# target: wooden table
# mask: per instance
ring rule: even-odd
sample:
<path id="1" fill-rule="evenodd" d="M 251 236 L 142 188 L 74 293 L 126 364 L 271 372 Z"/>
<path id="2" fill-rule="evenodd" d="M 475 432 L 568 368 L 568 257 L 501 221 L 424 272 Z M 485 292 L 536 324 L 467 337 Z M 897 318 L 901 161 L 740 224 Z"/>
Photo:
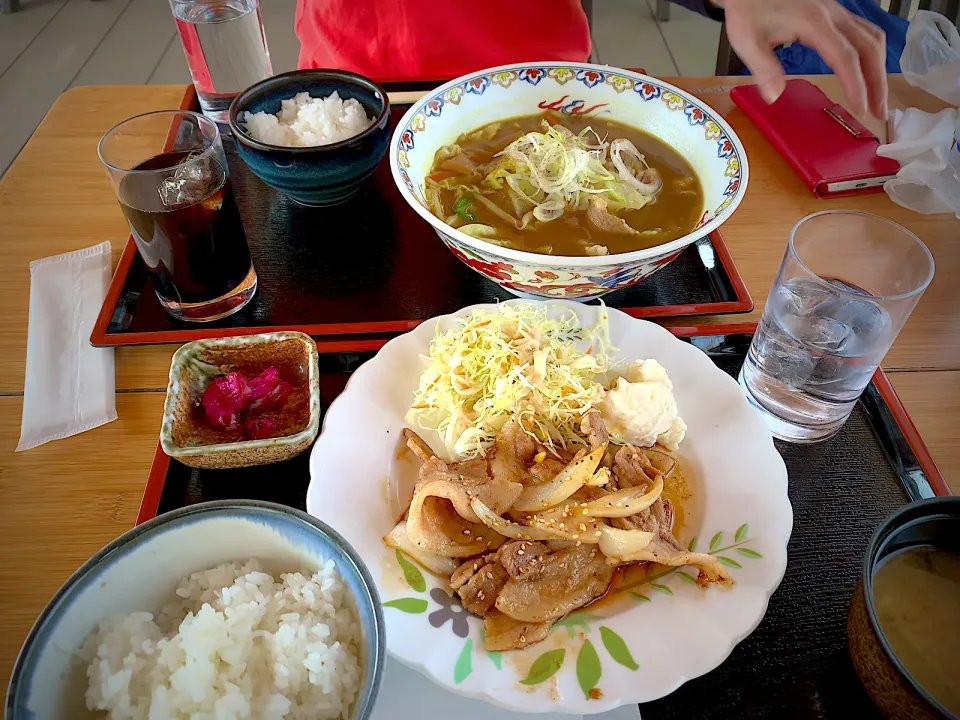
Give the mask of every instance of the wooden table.
<path id="1" fill-rule="evenodd" d="M 69 90 L 57 102 L 0 183 L 0 381 L 0 601 L 0 687 L 4 687 L 22 639 L 44 605 L 65 579 L 99 548 L 132 526 L 157 441 L 166 377 L 174 346 L 123 348 L 116 350 L 117 421 L 101 428 L 14 455 L 19 435 L 26 343 L 30 261 L 111 240 L 116 263 L 129 232 L 95 150 L 100 136 L 114 124 L 139 113 L 177 107 L 185 88 L 178 86 L 144 87 L 86 87 Z M 960 494 L 960 445 L 954 440 L 960 413 L 960 295 L 955 286 L 960 273 L 960 223 L 951 216 L 921 216 L 897 207 L 882 194 L 832 201 L 816 200 L 729 98 L 729 88 L 750 78 L 709 78 L 671 80 L 702 98 L 727 118 L 747 147 L 752 173 L 743 205 L 723 227 L 724 238 L 758 306 L 751 315 L 707 319 L 707 323 L 758 319 L 792 225 L 806 214 L 829 207 L 850 207 L 883 215 L 911 229 L 931 248 L 937 263 L 936 277 L 883 364 L 954 492 Z M 913 106 L 936 111 L 942 103 L 892 76 L 890 108 Z M 819 76 L 810 79 L 841 101 L 835 77 Z"/>

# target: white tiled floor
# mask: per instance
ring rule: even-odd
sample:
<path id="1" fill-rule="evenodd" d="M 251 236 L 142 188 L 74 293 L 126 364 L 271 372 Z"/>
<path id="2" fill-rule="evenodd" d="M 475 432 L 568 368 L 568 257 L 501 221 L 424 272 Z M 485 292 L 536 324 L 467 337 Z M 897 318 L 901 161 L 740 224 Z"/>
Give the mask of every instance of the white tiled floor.
<path id="1" fill-rule="evenodd" d="M 21 11 L 0 18 L 0 173 L 4 172 L 57 97 L 68 88 L 80 85 L 103 84 L 185 83 L 191 80 L 166 0 L 21 0 Z M 656 23 L 652 9 L 655 0 L 595 0 L 593 17 L 595 56 L 599 62 L 624 67 L 642 67 L 655 76 L 710 75 L 714 70 L 719 24 L 672 5 L 670 22 Z M 299 47 L 293 28 L 296 0 L 260 0 L 275 73 L 295 69 Z"/>

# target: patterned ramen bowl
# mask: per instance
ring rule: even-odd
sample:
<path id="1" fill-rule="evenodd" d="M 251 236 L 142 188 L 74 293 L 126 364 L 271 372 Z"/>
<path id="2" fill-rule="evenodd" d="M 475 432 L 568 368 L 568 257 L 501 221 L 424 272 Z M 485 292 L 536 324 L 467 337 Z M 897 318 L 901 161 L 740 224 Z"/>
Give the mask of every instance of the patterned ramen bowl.
<path id="1" fill-rule="evenodd" d="M 748 168 L 744 147 L 730 126 L 712 109 L 680 89 L 645 75 L 599 65 L 571 63 L 533 63 L 502 66 L 466 75 L 442 86 L 415 103 L 402 118 L 389 145 L 391 172 L 404 198 L 436 231 L 442 240 L 461 261 L 516 295 L 574 299 L 597 297 L 639 282 L 677 257 L 684 248 L 719 227 L 738 206 L 747 188 Z M 476 239 L 445 224 L 429 210 L 424 197 L 424 182 L 438 147 L 454 142 L 459 135 L 498 120 L 540 113 L 549 109 L 570 115 L 595 116 L 620 122 L 653 134 L 678 151 L 694 168 L 703 186 L 705 210 L 693 232 L 666 244 L 631 252 L 597 257 L 562 257 L 519 251 Z"/>

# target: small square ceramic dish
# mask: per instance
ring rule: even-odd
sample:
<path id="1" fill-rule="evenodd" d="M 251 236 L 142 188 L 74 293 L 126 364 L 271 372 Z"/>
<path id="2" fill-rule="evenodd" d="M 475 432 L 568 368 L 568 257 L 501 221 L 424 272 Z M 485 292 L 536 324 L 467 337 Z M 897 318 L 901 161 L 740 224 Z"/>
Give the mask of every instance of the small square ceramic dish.
<path id="1" fill-rule="evenodd" d="M 319 432 L 320 414 L 318 354 L 314 341 L 306 334 L 295 332 L 278 332 L 238 337 L 207 339 L 185 344 L 173 355 L 160 438 L 162 448 L 166 454 L 189 466 L 218 469 L 268 464 L 289 459 L 310 447 Z M 246 439 L 241 423 L 229 428 L 214 428 L 206 418 L 201 402 L 208 385 L 217 378 L 231 372 L 239 372 L 252 379 L 269 368 L 277 368 L 281 379 L 291 385 L 289 394 L 281 405 L 266 410 L 257 416 L 271 422 L 275 430 L 263 439 Z"/>

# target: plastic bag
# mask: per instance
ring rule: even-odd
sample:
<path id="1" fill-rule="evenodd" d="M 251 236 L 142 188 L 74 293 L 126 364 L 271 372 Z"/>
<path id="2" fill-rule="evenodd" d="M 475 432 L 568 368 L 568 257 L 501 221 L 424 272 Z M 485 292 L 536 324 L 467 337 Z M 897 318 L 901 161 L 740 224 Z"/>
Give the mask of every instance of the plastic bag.
<path id="1" fill-rule="evenodd" d="M 900 60 L 901 70 L 908 83 L 921 88 L 954 106 L 960 105 L 960 33 L 950 20 L 938 13 L 920 10 L 911 22 L 907 31 L 905 47 Z"/>
<path id="2" fill-rule="evenodd" d="M 949 108 L 935 114 L 927 113 L 916 108 L 910 108 L 894 111 L 890 144 L 879 146 L 877 155 L 896 159 L 902 166 L 896 177 L 885 182 L 884 188 L 889 197 L 897 204 L 923 214 L 954 213 L 960 219 L 960 149 L 954 141 L 960 134 L 960 123 L 957 110 Z"/>

